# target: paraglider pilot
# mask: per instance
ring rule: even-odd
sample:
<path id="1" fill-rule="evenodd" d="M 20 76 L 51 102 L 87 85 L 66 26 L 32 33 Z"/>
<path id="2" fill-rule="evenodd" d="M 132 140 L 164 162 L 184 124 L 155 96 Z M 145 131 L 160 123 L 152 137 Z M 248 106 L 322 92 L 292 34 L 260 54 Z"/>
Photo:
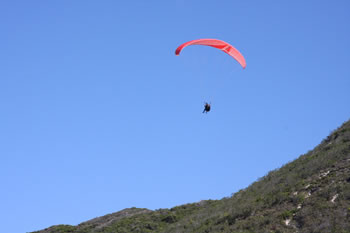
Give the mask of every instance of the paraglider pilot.
<path id="1" fill-rule="evenodd" d="M 206 102 L 204 106 L 203 114 L 204 113 L 208 113 L 209 112 L 211 108 L 210 104 Z"/>

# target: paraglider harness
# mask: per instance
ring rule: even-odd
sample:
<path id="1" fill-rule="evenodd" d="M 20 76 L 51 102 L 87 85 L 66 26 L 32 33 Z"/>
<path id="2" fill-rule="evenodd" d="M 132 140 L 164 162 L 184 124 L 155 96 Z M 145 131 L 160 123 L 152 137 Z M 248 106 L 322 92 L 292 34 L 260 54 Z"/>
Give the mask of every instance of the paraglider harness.
<path id="1" fill-rule="evenodd" d="M 208 113 L 209 112 L 211 108 L 210 104 L 206 102 L 204 106 L 203 114 L 204 113 Z"/>

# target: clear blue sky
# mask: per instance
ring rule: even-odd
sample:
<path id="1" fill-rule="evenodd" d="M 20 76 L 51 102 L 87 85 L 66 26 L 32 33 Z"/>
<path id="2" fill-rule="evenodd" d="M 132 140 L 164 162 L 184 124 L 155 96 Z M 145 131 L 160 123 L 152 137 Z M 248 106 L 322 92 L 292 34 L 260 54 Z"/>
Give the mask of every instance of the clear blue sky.
<path id="1" fill-rule="evenodd" d="M 140 1 L 12 1 L 0 2 L 0 207 L 1 231 L 15 233 L 37 230 L 56 224 L 77 224 L 86 220 L 130 207 L 140 207 L 152 209 L 165 208 L 206 199 L 220 199 L 246 187 L 257 179 L 313 148 L 334 129 L 350 118 L 350 28 L 350 1 L 218 1 Z M 176 47 L 186 41 L 200 38 L 216 38 L 229 42 L 242 52 L 248 64 L 244 71 L 232 58 L 216 49 L 203 46 L 193 46 L 184 49 L 180 56 L 173 55 Z M 206 115 L 201 113 L 204 101 L 212 101 L 212 112 Z"/>

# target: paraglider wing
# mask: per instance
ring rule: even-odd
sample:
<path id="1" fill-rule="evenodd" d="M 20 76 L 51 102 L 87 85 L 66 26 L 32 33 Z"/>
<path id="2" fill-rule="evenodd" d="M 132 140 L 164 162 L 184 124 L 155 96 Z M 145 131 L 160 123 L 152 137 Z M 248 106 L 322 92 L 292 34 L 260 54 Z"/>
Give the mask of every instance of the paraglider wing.
<path id="1" fill-rule="evenodd" d="M 204 45 L 213 47 L 219 49 L 228 54 L 232 57 L 244 68 L 246 67 L 246 62 L 242 54 L 235 48 L 231 45 L 223 41 L 215 39 L 197 39 L 199 40 L 195 40 L 189 41 L 181 45 L 176 49 L 175 54 L 179 55 L 183 48 L 184 48 L 190 45 Z"/>

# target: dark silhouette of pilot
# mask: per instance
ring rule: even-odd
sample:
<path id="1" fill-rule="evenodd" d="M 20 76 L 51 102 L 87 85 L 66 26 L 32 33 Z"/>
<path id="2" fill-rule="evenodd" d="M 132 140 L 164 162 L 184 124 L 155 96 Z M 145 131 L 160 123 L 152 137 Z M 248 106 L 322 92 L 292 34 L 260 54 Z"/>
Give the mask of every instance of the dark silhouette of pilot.
<path id="1" fill-rule="evenodd" d="M 204 106 L 203 114 L 204 113 L 208 113 L 209 112 L 211 108 L 210 104 L 206 102 Z"/>

